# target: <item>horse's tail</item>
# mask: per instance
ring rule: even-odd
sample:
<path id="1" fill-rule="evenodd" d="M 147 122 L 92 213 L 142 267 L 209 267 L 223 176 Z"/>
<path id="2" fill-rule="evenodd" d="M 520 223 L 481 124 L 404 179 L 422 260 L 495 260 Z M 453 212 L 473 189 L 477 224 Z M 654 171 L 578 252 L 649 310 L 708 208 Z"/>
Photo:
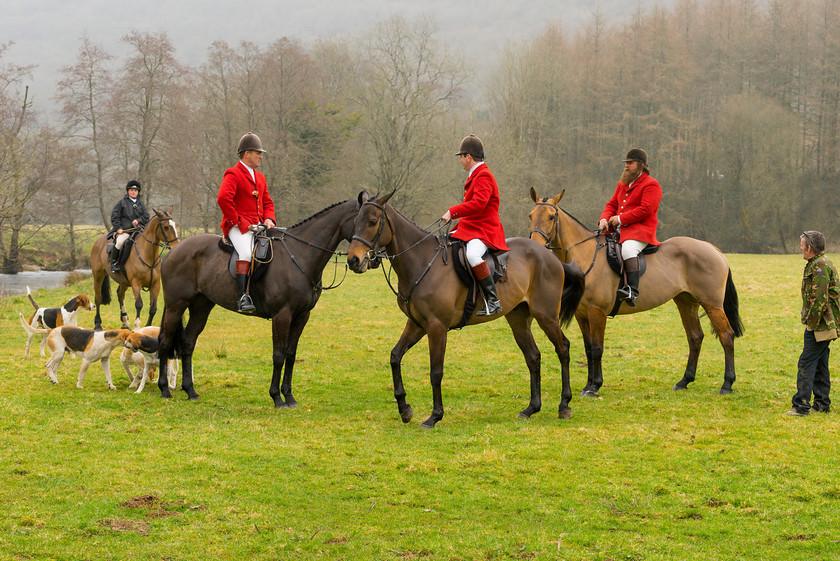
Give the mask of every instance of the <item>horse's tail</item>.
<path id="1" fill-rule="evenodd" d="M 563 290 L 561 300 L 560 320 L 561 326 L 565 327 L 573 318 L 584 293 L 585 285 L 585 274 L 574 260 L 570 263 L 563 263 L 564 272 L 565 274 Z"/>
<path id="2" fill-rule="evenodd" d="M 110 278 L 106 273 L 100 287 L 100 299 L 102 305 L 109 305 L 111 302 Z"/>
<path id="3" fill-rule="evenodd" d="M 744 332 L 744 327 L 739 312 L 739 305 L 737 291 L 732 279 L 731 268 L 728 273 L 724 298 L 723 307 L 726 316 L 734 333 L 734 337 L 740 337 Z"/>

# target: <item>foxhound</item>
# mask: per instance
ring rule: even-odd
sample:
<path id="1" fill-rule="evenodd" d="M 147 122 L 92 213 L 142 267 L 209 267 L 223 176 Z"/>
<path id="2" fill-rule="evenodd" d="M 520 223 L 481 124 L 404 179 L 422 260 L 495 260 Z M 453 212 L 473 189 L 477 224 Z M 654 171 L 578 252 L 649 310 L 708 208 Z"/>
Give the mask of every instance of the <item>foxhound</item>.
<path id="1" fill-rule="evenodd" d="M 120 361 L 131 382 L 129 388 L 138 388 L 135 393 L 141 393 L 147 381 L 154 381 L 152 377 L 159 364 L 158 347 L 158 336 L 161 328 L 154 326 L 147 326 L 133 331 L 126 341 L 120 357 Z M 168 382 L 170 389 L 175 389 L 177 376 L 177 361 L 171 358 L 168 362 Z M 138 366 L 137 375 L 132 375 L 131 366 Z"/>
<path id="2" fill-rule="evenodd" d="M 51 330 L 32 328 L 26 321 L 22 313 L 20 316 L 21 323 L 27 331 L 38 333 L 49 333 L 46 337 L 46 343 L 49 348 L 51 355 L 45 366 L 52 384 L 58 384 L 57 373 L 67 349 L 82 359 L 77 382 L 77 388 L 83 388 L 82 384 L 88 369 L 93 362 L 101 361 L 102 366 L 109 389 L 116 389 L 112 381 L 110 370 L 110 355 L 115 348 L 123 346 L 132 331 L 126 329 L 103 331 L 95 331 L 74 326 L 61 326 Z"/>
<path id="3" fill-rule="evenodd" d="M 64 325 L 71 326 L 77 326 L 77 312 L 82 309 L 93 310 L 95 306 L 86 295 L 82 294 L 76 296 L 60 308 L 45 308 L 39 307 L 32 297 L 29 286 L 27 286 L 27 295 L 35 310 L 28 323 L 32 328 L 53 329 Z M 29 331 L 25 349 L 25 357 L 30 356 L 31 341 L 36 333 Z M 44 351 L 46 337 L 42 337 L 40 348 L 41 356 L 46 356 Z"/>

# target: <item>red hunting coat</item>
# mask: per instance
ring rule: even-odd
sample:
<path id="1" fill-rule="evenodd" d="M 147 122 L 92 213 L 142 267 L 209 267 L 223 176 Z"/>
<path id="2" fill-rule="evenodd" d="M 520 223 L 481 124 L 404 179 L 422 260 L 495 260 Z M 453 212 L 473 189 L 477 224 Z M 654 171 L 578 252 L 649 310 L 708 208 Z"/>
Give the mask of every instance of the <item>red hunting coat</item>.
<path id="1" fill-rule="evenodd" d="M 499 208 L 500 198 L 496 181 L 486 164 L 482 164 L 475 168 L 465 184 L 463 202 L 448 209 L 452 219 L 459 219 L 456 229 L 451 232 L 451 236 L 456 239 L 467 241 L 478 238 L 493 249 L 505 251 L 510 250 L 505 242 L 505 235 L 499 216 Z"/>
<path id="2" fill-rule="evenodd" d="M 635 240 L 655 245 L 661 244 L 656 238 L 656 231 L 658 223 L 657 213 L 662 195 L 661 185 L 646 173 L 642 174 L 630 187 L 619 182 L 612 198 L 608 201 L 600 219 L 608 219 L 617 214 L 621 221 L 620 241 Z"/>
<path id="3" fill-rule="evenodd" d="M 242 233 L 248 232 L 248 226 L 263 223 L 266 219 L 270 219 L 276 223 L 274 203 L 268 192 L 265 176 L 255 169 L 254 174 L 256 181 L 252 180 L 248 169 L 240 162 L 235 166 L 226 170 L 218 193 L 217 202 L 223 214 L 221 227 L 226 237 L 230 229 L 237 224 Z"/>

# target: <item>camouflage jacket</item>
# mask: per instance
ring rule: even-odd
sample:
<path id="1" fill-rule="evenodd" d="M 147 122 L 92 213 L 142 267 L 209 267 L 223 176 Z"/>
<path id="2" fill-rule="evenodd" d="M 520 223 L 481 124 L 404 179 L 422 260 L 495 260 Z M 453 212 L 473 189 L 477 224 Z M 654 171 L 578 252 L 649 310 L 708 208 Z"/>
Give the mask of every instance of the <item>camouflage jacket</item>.
<path id="1" fill-rule="evenodd" d="M 823 253 L 809 259 L 804 269 L 801 291 L 803 304 L 801 312 L 801 322 L 809 328 L 818 331 L 840 328 L 840 286 L 838 286 L 838 272 L 832 263 Z"/>

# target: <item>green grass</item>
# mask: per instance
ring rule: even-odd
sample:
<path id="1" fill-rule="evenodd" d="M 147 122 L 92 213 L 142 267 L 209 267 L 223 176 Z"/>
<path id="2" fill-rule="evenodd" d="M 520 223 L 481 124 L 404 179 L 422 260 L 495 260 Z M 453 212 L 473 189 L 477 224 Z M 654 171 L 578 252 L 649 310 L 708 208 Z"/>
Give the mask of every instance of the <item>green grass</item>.
<path id="1" fill-rule="evenodd" d="M 130 391 L 115 355 L 111 364 L 118 391 L 108 391 L 99 365 L 90 368 L 83 391 L 74 387 L 79 360 L 64 359 L 57 387 L 48 382 L 41 357 L 23 358 L 25 338 L 16 313 L 32 311 L 24 296 L 0 299 L 0 319 L 6 335 L 0 360 L 0 503 L 0 559 L 448 559 L 672 560 L 677 559 L 840 559 L 840 482 L 838 413 L 788 418 L 801 339 L 799 285 L 803 262 L 798 256 L 731 256 L 747 334 L 736 342 L 737 379 L 732 396 L 717 396 L 723 377 L 723 355 L 706 319 L 702 320 L 707 333 L 696 382 L 682 393 L 670 390 L 683 373 L 687 348 L 676 308 L 670 304 L 648 313 L 609 320 L 604 361 L 605 381 L 600 400 L 577 397 L 586 379 L 585 357 L 576 324 L 566 330 L 572 342 L 573 419 L 558 421 L 559 365 L 541 331 L 536 334 L 543 356 L 543 411 L 526 422 L 514 418 L 529 400 L 526 365 L 503 321 L 450 333 L 443 389 L 445 417 L 432 432 L 417 428 L 432 409 L 425 339 L 403 359 L 406 388 L 417 417 L 403 426 L 393 399 L 388 357 L 405 321 L 379 271 L 349 276 L 341 287 L 324 294 L 300 342 L 294 381 L 297 410 L 274 410 L 268 395 L 271 365 L 270 322 L 216 309 L 193 357 L 199 402 L 188 402 L 180 389 L 172 400 L 161 400 L 154 384 L 139 396 Z M 67 288 L 34 294 L 39 304 L 60 304 L 79 292 L 91 293 L 90 279 Z M 118 326 L 116 304 L 105 308 L 105 327 Z M 94 314 L 82 312 L 80 324 L 91 327 Z"/>

